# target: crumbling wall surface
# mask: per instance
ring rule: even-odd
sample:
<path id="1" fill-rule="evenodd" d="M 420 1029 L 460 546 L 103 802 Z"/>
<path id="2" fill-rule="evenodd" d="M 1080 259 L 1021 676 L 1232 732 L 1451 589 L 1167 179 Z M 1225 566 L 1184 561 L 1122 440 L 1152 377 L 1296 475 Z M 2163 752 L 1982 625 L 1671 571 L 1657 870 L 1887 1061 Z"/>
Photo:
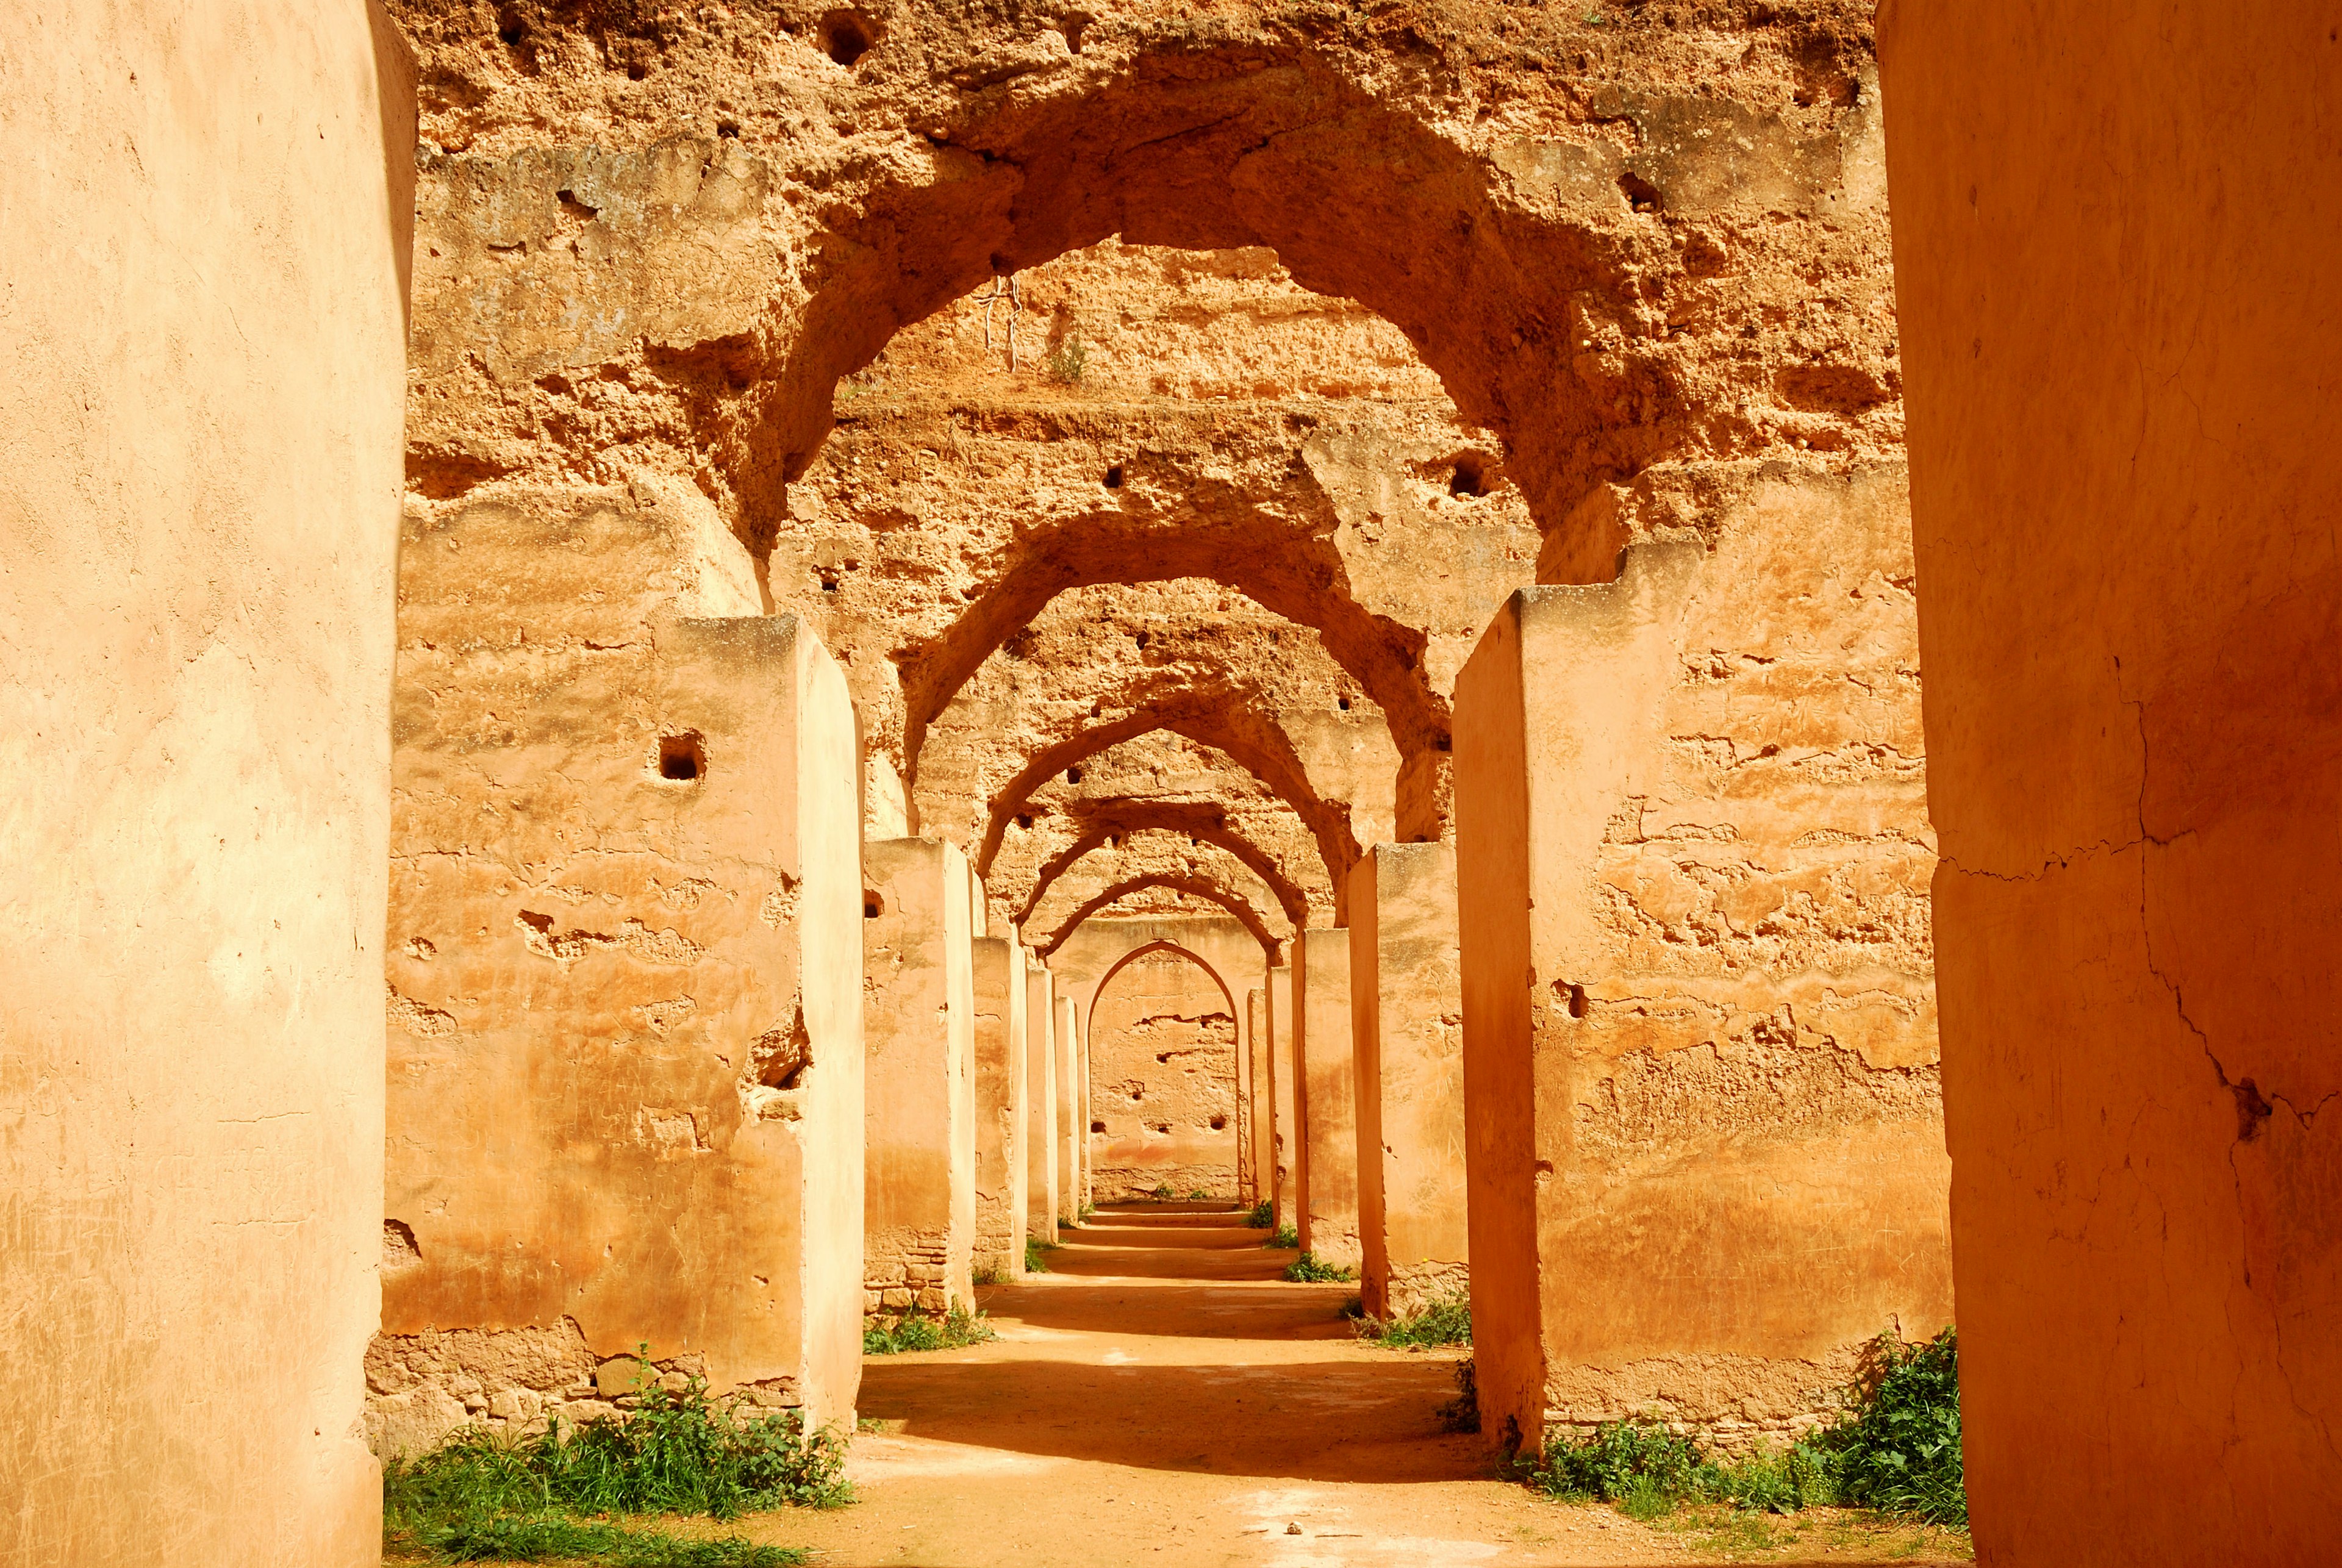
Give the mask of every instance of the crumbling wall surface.
<path id="1" fill-rule="evenodd" d="M 1350 974 L 1363 1308 L 1373 1316 L 1400 1316 L 1467 1293 L 1468 1265 L 1460 983 L 1454 847 L 1446 844 L 1374 845 L 1352 872 Z"/>
<path id="2" fill-rule="evenodd" d="M 0 54 L 0 127 L 15 152 L 0 169 L 0 701 L 6 984 L 0 991 L 0 1313 L 12 1346 L 0 1397 L 0 1562 L 75 1568 L 376 1562 L 380 1492 L 359 1428 L 381 1195 L 381 937 L 388 813 L 385 776 L 415 107 L 405 46 L 364 7 L 177 1 L 11 9 Z M 235 1366 L 233 1393 L 193 1397 Z"/>
<path id="3" fill-rule="evenodd" d="M 1301 1247 L 1334 1265 L 1356 1269 L 1363 1263 L 1359 1221 L 1358 1146 L 1349 931 L 1321 928 L 1296 934 L 1291 966 L 1297 1116 L 1296 1226 Z"/>
<path id="4" fill-rule="evenodd" d="M 569 1321 L 597 1359 L 647 1346 L 655 1362 L 695 1356 L 718 1390 L 745 1385 L 827 1422 L 850 1413 L 856 1388 L 862 1085 L 856 794 L 853 718 L 839 670 L 796 619 L 759 616 L 746 560 L 695 491 L 646 479 L 591 497 L 513 486 L 455 504 L 410 499 L 401 555 L 389 964 L 390 1097 L 382 1330 L 394 1340 L 472 1329 L 545 1334 Z M 378 1378 L 369 1424 L 378 1442 L 434 1437 L 417 1408 L 454 1414 L 466 1396 L 449 1384 L 385 1387 Z M 476 1393 L 498 1421 L 512 1392 L 487 1382 Z"/>
<path id="5" fill-rule="evenodd" d="M 946 842 L 899 838 L 863 845 L 867 1074 L 866 1129 L 866 1220 L 863 1272 L 866 1313 L 912 1308 L 934 1313 L 973 1303 L 976 1180 L 972 877 L 959 850 Z"/>
<path id="6" fill-rule="evenodd" d="M 1485 732 L 1464 739 L 1457 767 L 1467 1106 L 1476 1132 L 1474 1259 L 1522 1236 L 1509 1213 L 1533 1209 L 1539 1345 L 1503 1306 L 1479 1343 L 1499 1422 L 1588 1423 L 1654 1407 L 1729 1444 L 1788 1435 L 1828 1409 L 1863 1341 L 1888 1327 L 1924 1335 L 1950 1320 L 1951 1295 L 1927 897 L 1934 854 L 1922 781 L 1912 580 L 1900 471 L 1886 466 L 1845 474 L 1783 470 L 1724 517 L 1712 543 L 1636 546 L 1616 585 L 1530 590 L 1506 609 L 1459 685 L 1459 710 Z M 1523 1290 L 1509 1261 L 1489 1293 Z"/>
<path id="7" fill-rule="evenodd" d="M 2342 318 L 2332 306 L 2333 237 L 2342 227 L 2342 164 L 2333 155 L 2342 48 L 2330 10 L 2189 0 L 2148 11 L 2057 3 L 1986 10 L 1905 1 L 1886 13 L 1900 300 L 1912 365 L 1913 506 L 1923 590 L 1931 792 L 1945 856 L 1935 881 L 1969 1497 L 1983 1563 L 2305 1563 L 2330 1559 L 2342 1497 L 2342 1059 L 2333 1047 L 2342 891 L 2334 874 L 2342 776 L 2342 698 L 2334 655 L 2342 577 L 2331 534 L 2342 509 Z"/>
<path id="8" fill-rule="evenodd" d="M 1226 980 L 1183 950 L 1157 947 L 1118 965 L 1096 993 L 1089 1021 L 1093 1126 L 1088 1134 L 1096 1201 L 1146 1195 L 1166 1185 L 1181 1200 L 1197 1192 L 1232 1200 L 1236 1191 L 1237 1053 L 1239 1032 Z"/>
<path id="9" fill-rule="evenodd" d="M 1022 1273 L 1026 1231 L 1027 1074 L 1026 954 L 1013 934 L 976 939 L 972 952 L 975 1108 L 974 1122 L 975 1267 L 1004 1277 Z"/>

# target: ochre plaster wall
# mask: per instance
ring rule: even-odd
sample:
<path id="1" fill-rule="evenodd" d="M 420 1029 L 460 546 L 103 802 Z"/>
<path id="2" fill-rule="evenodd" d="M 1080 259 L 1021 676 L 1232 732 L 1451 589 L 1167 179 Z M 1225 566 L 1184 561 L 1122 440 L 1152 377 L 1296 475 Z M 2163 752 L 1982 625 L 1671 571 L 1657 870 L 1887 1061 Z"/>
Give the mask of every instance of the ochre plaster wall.
<path id="1" fill-rule="evenodd" d="M 1055 1023 L 1058 1107 L 1058 1217 L 1062 1224 L 1077 1222 L 1085 1201 L 1082 1173 L 1082 1154 L 1087 1137 L 1081 1087 L 1083 1055 L 1076 1034 L 1076 1006 L 1072 999 L 1061 994 L 1056 996 Z"/>
<path id="2" fill-rule="evenodd" d="M 986 936 L 973 944 L 975 1107 L 975 1266 L 1006 1275 L 1021 1274 L 1026 1230 L 1026 994 L 1025 950 L 1014 937 Z"/>
<path id="3" fill-rule="evenodd" d="M 696 492 L 650 481 L 591 498 L 513 487 L 456 504 L 410 500 L 401 548 L 389 929 L 389 1103 L 382 1339 L 369 1353 L 370 1432 L 385 1453 L 418 1450 L 467 1418 L 525 1430 L 555 1413 L 586 1414 L 634 1381 L 635 1364 L 593 1370 L 647 1342 L 651 1361 L 828 1421 L 849 1420 L 857 1389 L 863 1094 L 857 768 L 853 715 L 840 671 L 795 618 L 759 616 L 743 554 Z"/>
<path id="4" fill-rule="evenodd" d="M 1636 545 L 1616 584 L 1526 591 L 1508 604 L 1459 682 L 1456 785 L 1476 1343 L 1484 1413 L 1497 1441 L 1654 1409 L 1727 1445 L 1786 1438 L 1831 1409 L 1866 1341 L 1888 1326 L 1924 1335 L 1950 1319 L 1951 1301 L 1925 889 L 1932 862 L 1919 774 L 1908 558 L 1897 475 L 1883 471 L 1840 478 L 1782 475 L 1726 518 L 1714 542 Z M 1818 535 L 1833 547 L 1807 562 L 1796 541 Z"/>
<path id="5" fill-rule="evenodd" d="M 1299 1222 L 1298 1174 L 1301 1159 L 1299 1114 L 1294 1071 L 1295 1036 L 1292 1014 L 1292 971 L 1289 964 L 1271 968 L 1263 993 L 1268 1023 L 1266 1039 L 1269 1060 L 1270 1133 L 1274 1218 L 1277 1228 L 1297 1228 Z"/>
<path id="6" fill-rule="evenodd" d="M 0 126 L 13 153 L 0 168 L 0 702 L 6 984 L 0 991 L 0 1311 L 11 1348 L 0 1401 L 0 1561 L 56 1568 L 375 1563 L 380 1493 L 361 1430 L 360 1356 L 374 1326 L 381 1176 L 381 926 L 387 836 L 387 735 L 415 107 L 405 46 L 361 5 L 135 3 L 12 8 L 0 31 Z"/>
<path id="7" fill-rule="evenodd" d="M 914 1308 L 932 1313 L 973 1302 L 976 1128 L 970 876 L 956 845 L 922 838 L 866 843 L 863 847 L 867 1064 L 865 1159 L 867 1182 L 865 1278 L 865 1312 Z"/>
<path id="8" fill-rule="evenodd" d="M 1059 1144 L 1054 989 L 1049 969 L 1028 955 L 1026 975 L 1026 997 L 1025 1008 L 1027 1123 L 1026 1131 L 1026 1229 L 1029 1236 L 1051 1244 L 1058 1241 L 1056 1200 Z"/>
<path id="9" fill-rule="evenodd" d="M 1467 1293 L 1468 1272 L 1460 984 L 1454 846 L 1447 844 L 1374 845 L 1353 870 L 1350 881 L 1350 969 L 1363 1308 L 1386 1318 Z"/>
<path id="10" fill-rule="evenodd" d="M 1232 1200 L 1236 1189 L 1237 1032 L 1227 986 L 1223 979 L 1181 949 L 1160 948 L 1146 952 L 1118 967 L 1099 989 L 1090 1017 L 1092 1117 L 1106 1130 L 1088 1134 L 1096 1193 L 1102 1202 L 1147 1194 L 1166 1184 L 1183 1201 L 1197 1192 Z"/>
<path id="11" fill-rule="evenodd" d="M 1883 12 L 1900 313 L 1910 368 L 1913 475 L 1933 804 L 1945 854 L 1935 882 L 1968 1489 L 1979 1561 L 1994 1564 L 2297 1564 L 2332 1561 L 2342 1495 L 2342 1055 L 2335 1048 L 2342 851 L 2342 567 L 2333 532 L 2342 511 L 2342 315 L 2335 307 L 2335 237 L 2342 232 L 2342 47 L 2332 6 L 2183 1 L 2150 8 L 2064 3 L 1964 6 L 1899 0 Z"/>
<path id="12" fill-rule="evenodd" d="M 1348 930 L 1319 928 L 1296 934 L 1291 968 L 1298 1110 L 1297 1229 L 1301 1246 L 1329 1263 L 1355 1269 L 1362 1261 L 1358 1224 L 1357 1147 Z"/>

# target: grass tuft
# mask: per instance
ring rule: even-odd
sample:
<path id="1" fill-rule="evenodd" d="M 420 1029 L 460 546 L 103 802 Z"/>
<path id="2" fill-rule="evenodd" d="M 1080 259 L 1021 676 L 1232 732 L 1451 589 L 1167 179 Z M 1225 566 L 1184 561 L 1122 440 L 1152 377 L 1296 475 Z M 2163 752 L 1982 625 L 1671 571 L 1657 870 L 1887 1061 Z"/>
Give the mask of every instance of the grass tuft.
<path id="1" fill-rule="evenodd" d="M 1025 1266 L 1027 1273 L 1046 1273 L 1050 1272 L 1046 1261 L 1046 1253 L 1055 1249 L 1056 1244 L 1028 1237 L 1025 1244 Z"/>
<path id="2" fill-rule="evenodd" d="M 827 1432 L 806 1434 L 799 1411 L 742 1412 L 735 1403 L 712 1401 L 696 1377 L 682 1391 L 646 1390 L 636 1411 L 520 1439 L 465 1427 L 430 1454 L 387 1463 L 384 1473 L 385 1548 L 446 1562 L 583 1560 L 649 1568 L 774 1568 L 804 1561 L 803 1553 L 733 1538 L 696 1539 L 608 1523 L 606 1516 L 654 1513 L 697 1514 L 719 1519 L 788 1504 L 829 1507 L 853 1501 L 852 1487 L 843 1479 L 844 1444 Z"/>
<path id="3" fill-rule="evenodd" d="M 1299 1245 L 1297 1232 L 1295 1227 L 1288 1225 L 1275 1229 L 1270 1235 L 1262 1244 L 1265 1249 L 1297 1249 Z"/>
<path id="4" fill-rule="evenodd" d="M 1385 1349 L 1402 1349 L 1471 1343 L 1471 1313 L 1469 1296 L 1459 1294 L 1429 1303 L 1416 1313 L 1392 1319 L 1360 1317 L 1356 1325 L 1359 1337 Z"/>
<path id="5" fill-rule="evenodd" d="M 972 1312 L 956 1302 L 941 1319 L 911 1310 L 896 1317 L 866 1323 L 862 1345 L 865 1355 L 959 1349 L 996 1338 L 982 1312 Z"/>
<path id="6" fill-rule="evenodd" d="M 1876 1344 L 1886 1371 L 1878 1385 L 1838 1423 L 1797 1443 L 1782 1454 L 1762 1450 L 1738 1461 L 1708 1458 L 1687 1439 L 1646 1418 L 1604 1423 L 1586 1438 L 1556 1438 L 1536 1461 L 1522 1463 L 1521 1473 L 1530 1483 L 1557 1498 L 1612 1503 L 1637 1520 L 1657 1519 L 1682 1503 L 1724 1504 L 1746 1513 L 1789 1513 L 1811 1506 L 1852 1505 L 1942 1526 L 1966 1527 L 1967 1511 L 1961 1467 L 1955 1331 L 1948 1328 L 1934 1341 L 1907 1347 L 1889 1333 Z"/>
<path id="7" fill-rule="evenodd" d="M 1156 1201 L 1171 1201 L 1175 1196 L 1174 1190 L 1166 1183 L 1159 1183 L 1146 1195 Z"/>
<path id="8" fill-rule="evenodd" d="M 1332 1264 L 1321 1260 L 1314 1253 L 1304 1251 L 1286 1270 L 1283 1277 L 1289 1283 L 1336 1283 L 1351 1281 L 1355 1276 L 1351 1269 Z"/>
<path id="9" fill-rule="evenodd" d="M 1275 1223 L 1273 1201 L 1265 1199 L 1256 1204 L 1248 1213 L 1244 1223 L 1247 1227 L 1258 1229 L 1272 1229 Z"/>

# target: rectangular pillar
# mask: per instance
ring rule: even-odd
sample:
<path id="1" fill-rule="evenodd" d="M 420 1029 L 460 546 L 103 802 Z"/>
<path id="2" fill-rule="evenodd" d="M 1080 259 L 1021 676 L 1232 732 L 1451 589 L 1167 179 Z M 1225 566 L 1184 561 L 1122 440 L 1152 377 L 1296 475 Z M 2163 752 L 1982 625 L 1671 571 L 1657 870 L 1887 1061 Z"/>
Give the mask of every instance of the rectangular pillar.
<path id="1" fill-rule="evenodd" d="M 1057 1065 L 1058 1147 L 1058 1181 L 1057 1214 L 1061 1224 L 1077 1222 L 1083 1203 L 1082 1163 L 1087 1134 L 1080 1086 L 1081 1057 L 1076 1038 L 1075 1003 L 1071 997 L 1059 996 L 1056 1002 L 1056 1051 Z"/>
<path id="2" fill-rule="evenodd" d="M 12 363 L 0 394 L 0 615 L 8 654 L 0 672 L 0 1311 L 10 1349 L 0 1421 L 0 1562 L 52 1568 L 285 1563 L 349 1568 L 379 1561 L 380 1482 L 360 1430 L 382 1218 L 382 934 L 390 816 L 386 774 L 415 134 L 412 59 L 377 6 L 264 0 L 138 0 L 102 10 L 9 9 L 0 127 L 17 154 L 0 165 L 0 332 Z"/>
<path id="3" fill-rule="evenodd" d="M 1295 1045 L 1290 966 L 1270 968 L 1264 989 L 1264 1003 L 1268 1021 L 1266 1045 L 1269 1061 L 1269 1092 L 1272 1196 L 1275 1225 L 1279 1229 L 1297 1229 L 1299 1219 L 1298 1174 L 1301 1162 L 1299 1109 L 1294 1066 Z"/>
<path id="4" fill-rule="evenodd" d="M 1916 768 L 1856 765 L 1887 746 L 1917 751 L 1914 714 L 1867 696 L 1840 674 L 1854 645 L 1881 649 L 1875 671 L 1909 655 L 1907 604 L 1817 594 L 1812 614 L 1853 619 L 1786 634 L 1748 584 L 1804 580 L 1800 540 L 1828 527 L 1853 581 L 1907 571 L 1893 485 L 1830 483 L 1768 491 L 1763 510 L 1728 519 L 1713 574 L 1696 544 L 1636 545 L 1613 584 L 1526 589 L 1506 603 L 1460 676 L 1456 708 L 1455 792 L 1475 1353 L 1484 1429 L 1496 1442 L 1536 1445 L 1553 1423 L 1572 1431 L 1650 1409 L 1715 1443 L 1783 1443 L 1827 1414 L 1882 1329 L 1931 1334 L 1950 1314 L 1944 1161 L 1925 931 L 1924 793 Z M 1772 765 L 1785 735 L 1817 766 Z M 1689 645 L 1756 654 L 1686 662 Z"/>
<path id="5" fill-rule="evenodd" d="M 1363 1308 L 1373 1316 L 1396 1317 L 1467 1293 L 1468 1285 L 1460 981 L 1454 848 L 1450 844 L 1375 844 L 1352 870 L 1348 888 Z"/>
<path id="6" fill-rule="evenodd" d="M 864 944 L 867 984 L 866 1217 L 864 1274 L 866 1313 L 915 1307 L 931 1313 L 973 1303 L 976 1137 L 970 878 L 960 849 L 941 840 L 897 839 L 866 844 Z"/>
<path id="7" fill-rule="evenodd" d="M 840 669 L 798 620 L 759 615 L 745 554 L 696 490 L 646 484 L 626 491 L 519 491 L 465 506 L 411 507 L 402 544 L 390 904 L 388 1128 L 381 1331 L 368 1359 L 373 1434 L 385 1453 L 425 1448 L 468 1413 L 515 1431 L 595 1413 L 632 1383 L 641 1344 L 658 1370 L 696 1372 L 760 1403 L 801 1405 L 817 1423 L 849 1420 L 858 1387 L 863 1062 L 856 721 Z M 695 562 L 733 565 L 726 581 L 681 592 Z M 686 618 L 678 609 L 733 609 L 727 618 Z"/>
<path id="8" fill-rule="evenodd" d="M 1253 987 L 1246 993 L 1247 1024 L 1246 1049 L 1247 1074 L 1243 1103 L 1246 1114 L 1245 1137 L 1249 1181 L 1243 1198 L 1249 1206 L 1266 1200 L 1273 1203 L 1276 1168 L 1271 1084 L 1270 1080 L 1267 997 L 1265 987 Z"/>
<path id="9" fill-rule="evenodd" d="M 1356 1125 L 1347 929 L 1305 930 L 1296 934 L 1293 974 L 1296 1081 L 1299 1094 L 1300 1147 L 1298 1231 L 1301 1247 L 1327 1263 L 1354 1269 L 1363 1261 L 1359 1241 Z"/>
<path id="10" fill-rule="evenodd" d="M 1024 1243 L 1027 1233 L 1026 1126 L 1028 1118 L 1026 1040 L 1026 954 L 1014 937 L 986 936 L 973 943 L 975 1106 L 976 1107 L 974 1267 L 1008 1278 L 1023 1273 Z"/>
<path id="11" fill-rule="evenodd" d="M 1051 973 L 1036 958 L 1027 955 L 1026 974 L 1026 1234 L 1050 1244 L 1058 1241 L 1057 1203 L 1059 1155 L 1056 1012 Z"/>

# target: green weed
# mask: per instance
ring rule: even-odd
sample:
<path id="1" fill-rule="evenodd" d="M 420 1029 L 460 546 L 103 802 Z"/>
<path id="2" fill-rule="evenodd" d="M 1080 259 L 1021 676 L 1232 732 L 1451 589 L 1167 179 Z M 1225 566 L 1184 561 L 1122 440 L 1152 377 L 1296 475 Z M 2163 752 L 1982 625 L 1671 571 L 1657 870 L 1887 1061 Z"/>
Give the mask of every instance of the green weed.
<path id="1" fill-rule="evenodd" d="M 1351 1281 L 1355 1275 L 1351 1269 L 1331 1264 L 1320 1259 L 1314 1253 L 1304 1251 L 1286 1268 L 1283 1277 L 1289 1283 L 1336 1283 Z"/>
<path id="2" fill-rule="evenodd" d="M 636 1410 L 519 1440 L 465 1427 L 428 1455 L 387 1463 L 384 1474 L 384 1544 L 394 1552 L 429 1553 L 443 1561 L 587 1559 L 643 1568 L 771 1568 L 803 1561 L 803 1553 L 729 1538 L 690 1539 L 599 1522 L 611 1515 L 682 1513 L 728 1519 L 743 1512 L 794 1504 L 828 1508 L 852 1501 L 852 1487 L 843 1479 L 844 1444 L 826 1431 L 806 1434 L 799 1411 L 742 1412 L 736 1404 L 709 1400 L 704 1382 L 695 1378 L 680 1392 L 648 1388 Z"/>
<path id="3" fill-rule="evenodd" d="M 1188 1201 L 1209 1201 L 1211 1195 L 1207 1191 L 1199 1188 L 1192 1190 L 1188 1194 Z"/>
<path id="4" fill-rule="evenodd" d="M 1056 1249 L 1056 1244 L 1027 1237 L 1025 1245 L 1025 1267 L 1027 1273 L 1046 1273 L 1050 1272 L 1046 1261 L 1046 1253 Z"/>
<path id="5" fill-rule="evenodd" d="M 1847 1502 L 1935 1524 L 1965 1527 L 1967 1522 L 1962 1457 L 1956 1331 L 1948 1326 L 1933 1341 L 1906 1347 L 1894 1333 L 1884 1333 L 1874 1343 L 1886 1372 L 1873 1394 L 1853 1415 L 1826 1434 L 1840 1463 L 1840 1489 Z"/>
<path id="6" fill-rule="evenodd" d="M 911 1311 L 896 1317 L 866 1323 L 862 1348 L 866 1355 L 958 1349 L 992 1340 L 996 1336 L 981 1312 L 972 1312 L 956 1301 L 946 1314 L 939 1318 Z"/>
<path id="7" fill-rule="evenodd" d="M 1244 1223 L 1247 1227 L 1258 1229 L 1272 1229 L 1275 1223 L 1273 1201 L 1265 1199 L 1256 1203 L 1248 1213 Z"/>
<path id="8" fill-rule="evenodd" d="M 1356 1327 L 1359 1336 L 1382 1348 L 1396 1349 L 1471 1343 L 1471 1309 L 1468 1296 L 1460 1294 L 1432 1303 L 1416 1313 L 1393 1319 L 1360 1318 Z"/>
<path id="9" fill-rule="evenodd" d="M 1166 1183 L 1158 1183 L 1147 1195 L 1157 1201 L 1170 1201 L 1175 1197 L 1174 1190 Z"/>
<path id="10" fill-rule="evenodd" d="M 1006 1270 L 996 1266 L 987 1264 L 976 1267 L 972 1272 L 972 1283 L 976 1285 L 996 1285 L 1009 1283 L 1011 1277 Z"/>
<path id="11" fill-rule="evenodd" d="M 1297 1249 L 1299 1245 L 1297 1232 L 1292 1225 L 1276 1228 L 1270 1236 L 1262 1244 L 1266 1249 Z"/>
<path id="12" fill-rule="evenodd" d="M 1086 368 L 1087 354 L 1086 346 L 1079 337 L 1069 333 L 1051 349 L 1046 363 L 1046 371 L 1049 379 L 1062 385 L 1072 385 L 1081 382 Z"/>

